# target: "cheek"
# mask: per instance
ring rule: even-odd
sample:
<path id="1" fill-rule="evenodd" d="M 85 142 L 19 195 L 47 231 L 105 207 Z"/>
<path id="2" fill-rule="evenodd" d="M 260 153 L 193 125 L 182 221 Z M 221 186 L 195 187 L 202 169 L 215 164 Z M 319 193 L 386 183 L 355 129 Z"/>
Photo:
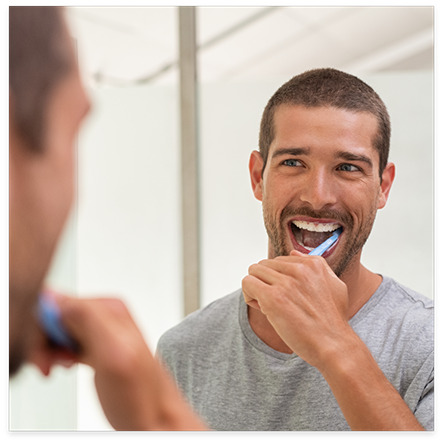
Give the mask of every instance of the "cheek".
<path id="1" fill-rule="evenodd" d="M 47 203 L 50 208 L 53 227 L 52 228 L 57 238 L 60 233 L 67 218 L 74 199 L 75 187 L 75 158 L 72 143 L 68 138 L 58 138 L 58 143 L 51 146 L 52 152 L 52 157 L 47 169 L 48 179 L 45 191 L 48 197 Z"/>
<path id="2" fill-rule="evenodd" d="M 278 219 L 279 215 L 284 208 L 282 206 L 282 202 L 278 195 L 273 190 L 267 189 L 268 190 L 263 189 L 262 199 L 262 203 L 263 211 L 272 219 Z"/>
<path id="3" fill-rule="evenodd" d="M 285 207 L 295 203 L 299 200 L 297 190 L 301 187 L 296 183 L 291 182 L 288 180 L 279 180 L 278 177 L 272 180 L 268 180 L 263 188 L 263 201 L 267 201 L 268 206 L 272 206 L 277 210 L 283 210 Z"/>
<path id="4" fill-rule="evenodd" d="M 357 210 L 355 210 L 354 214 L 357 219 L 357 224 L 362 226 L 369 222 L 370 222 L 372 226 L 378 206 L 378 200 L 379 202 L 378 195 L 374 197 L 374 192 L 361 197 L 360 200 L 356 200 L 356 206 Z"/>
<path id="5" fill-rule="evenodd" d="M 61 174 L 59 178 L 60 186 L 60 193 L 58 197 L 59 204 L 61 213 L 60 216 L 62 219 L 62 223 L 67 217 L 71 207 L 74 199 L 75 189 L 75 167 L 74 158 L 71 152 L 70 155 L 66 155 L 62 164 L 60 168 Z"/>
<path id="6" fill-rule="evenodd" d="M 50 149 L 53 154 L 53 166 L 58 176 L 58 179 L 65 189 L 70 191 L 72 194 L 74 183 L 76 148 L 76 140 L 75 133 L 63 128 L 68 128 L 71 126 L 65 125 L 58 131 L 53 133 Z"/>

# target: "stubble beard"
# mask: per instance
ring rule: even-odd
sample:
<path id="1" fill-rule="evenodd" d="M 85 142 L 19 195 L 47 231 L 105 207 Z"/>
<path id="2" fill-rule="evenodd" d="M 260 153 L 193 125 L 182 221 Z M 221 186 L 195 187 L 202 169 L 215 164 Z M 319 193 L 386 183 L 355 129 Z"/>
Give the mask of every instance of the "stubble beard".
<path id="1" fill-rule="evenodd" d="M 331 218 L 340 222 L 347 232 L 353 233 L 355 224 L 354 220 L 350 214 L 330 210 L 324 211 L 315 211 L 305 207 L 294 209 L 287 206 L 282 212 L 277 223 L 272 216 L 264 199 L 263 204 L 263 216 L 265 226 L 274 258 L 278 256 L 289 256 L 292 249 L 292 244 L 288 247 L 287 219 L 297 216 L 306 216 L 314 218 Z M 334 258 L 334 262 L 330 264 L 331 269 L 339 278 L 344 274 L 352 260 L 361 250 L 369 237 L 375 218 L 377 210 L 375 204 L 369 215 L 355 233 L 347 237 L 346 243 L 341 245 L 341 254 Z"/>

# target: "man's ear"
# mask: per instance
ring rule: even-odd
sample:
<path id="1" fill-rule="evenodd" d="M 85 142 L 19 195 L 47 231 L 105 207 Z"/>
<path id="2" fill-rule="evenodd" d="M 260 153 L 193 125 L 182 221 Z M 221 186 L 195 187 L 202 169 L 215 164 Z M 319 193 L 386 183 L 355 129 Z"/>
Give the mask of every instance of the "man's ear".
<path id="1" fill-rule="evenodd" d="M 255 197 L 260 201 L 264 200 L 263 199 L 262 183 L 263 183 L 262 175 L 263 165 L 264 164 L 263 159 L 261 155 L 258 151 L 252 151 L 249 162 L 249 169 L 252 189 Z"/>
<path id="2" fill-rule="evenodd" d="M 386 205 L 387 201 L 395 176 L 395 165 L 390 161 L 385 168 L 382 174 L 382 180 L 380 186 L 380 192 L 378 205 L 378 209 L 382 209 Z"/>

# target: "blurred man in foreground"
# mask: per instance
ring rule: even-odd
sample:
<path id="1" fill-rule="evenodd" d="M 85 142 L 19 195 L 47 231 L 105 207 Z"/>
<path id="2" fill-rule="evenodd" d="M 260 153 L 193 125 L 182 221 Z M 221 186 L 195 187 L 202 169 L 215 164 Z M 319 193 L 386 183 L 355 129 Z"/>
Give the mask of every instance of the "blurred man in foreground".
<path id="1" fill-rule="evenodd" d="M 57 361 L 80 362 L 91 366 L 95 371 L 95 381 L 98 395 L 105 413 L 112 426 L 119 430 L 204 430 L 204 425 L 194 414 L 176 389 L 173 383 L 151 354 L 141 334 L 123 303 L 116 299 L 79 299 L 54 295 L 60 308 L 63 325 L 81 346 L 78 354 L 49 346 L 35 319 L 36 304 L 58 240 L 72 204 L 74 193 L 74 139 L 81 123 L 88 112 L 90 105 L 82 85 L 74 52 L 63 16 L 63 10 L 55 7 L 10 7 L 10 79 L 9 123 L 10 137 L 9 157 L 10 161 L 9 262 L 9 374 L 14 375 L 25 361 L 33 361 L 46 375 Z"/>

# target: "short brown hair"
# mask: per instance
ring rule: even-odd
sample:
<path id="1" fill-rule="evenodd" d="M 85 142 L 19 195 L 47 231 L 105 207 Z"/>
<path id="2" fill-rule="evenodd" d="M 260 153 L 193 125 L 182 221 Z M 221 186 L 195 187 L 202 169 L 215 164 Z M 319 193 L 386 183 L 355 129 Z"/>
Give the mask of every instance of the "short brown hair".
<path id="1" fill-rule="evenodd" d="M 36 151 L 42 151 L 44 143 L 48 99 L 54 87 L 73 67 L 74 60 L 69 49 L 69 40 L 64 21 L 62 8 L 58 7 L 37 6 L 33 7 L 11 6 L 9 10 L 9 84 L 13 102 L 13 111 L 17 129 L 28 147 Z"/>
<path id="2" fill-rule="evenodd" d="M 373 145 L 379 154 L 379 171 L 380 179 L 387 163 L 389 154 L 391 128 L 389 115 L 385 105 L 378 95 L 371 87 L 355 76 L 330 68 L 310 70 L 294 77 L 278 89 L 268 102 L 264 110 L 260 126 L 259 141 L 259 149 L 264 162 L 263 171 L 266 165 L 269 147 L 275 137 L 273 120 L 276 108 L 283 104 L 304 106 L 309 108 L 327 106 L 357 112 L 366 112 L 375 116 L 378 123 L 378 131 L 373 141 Z"/>

